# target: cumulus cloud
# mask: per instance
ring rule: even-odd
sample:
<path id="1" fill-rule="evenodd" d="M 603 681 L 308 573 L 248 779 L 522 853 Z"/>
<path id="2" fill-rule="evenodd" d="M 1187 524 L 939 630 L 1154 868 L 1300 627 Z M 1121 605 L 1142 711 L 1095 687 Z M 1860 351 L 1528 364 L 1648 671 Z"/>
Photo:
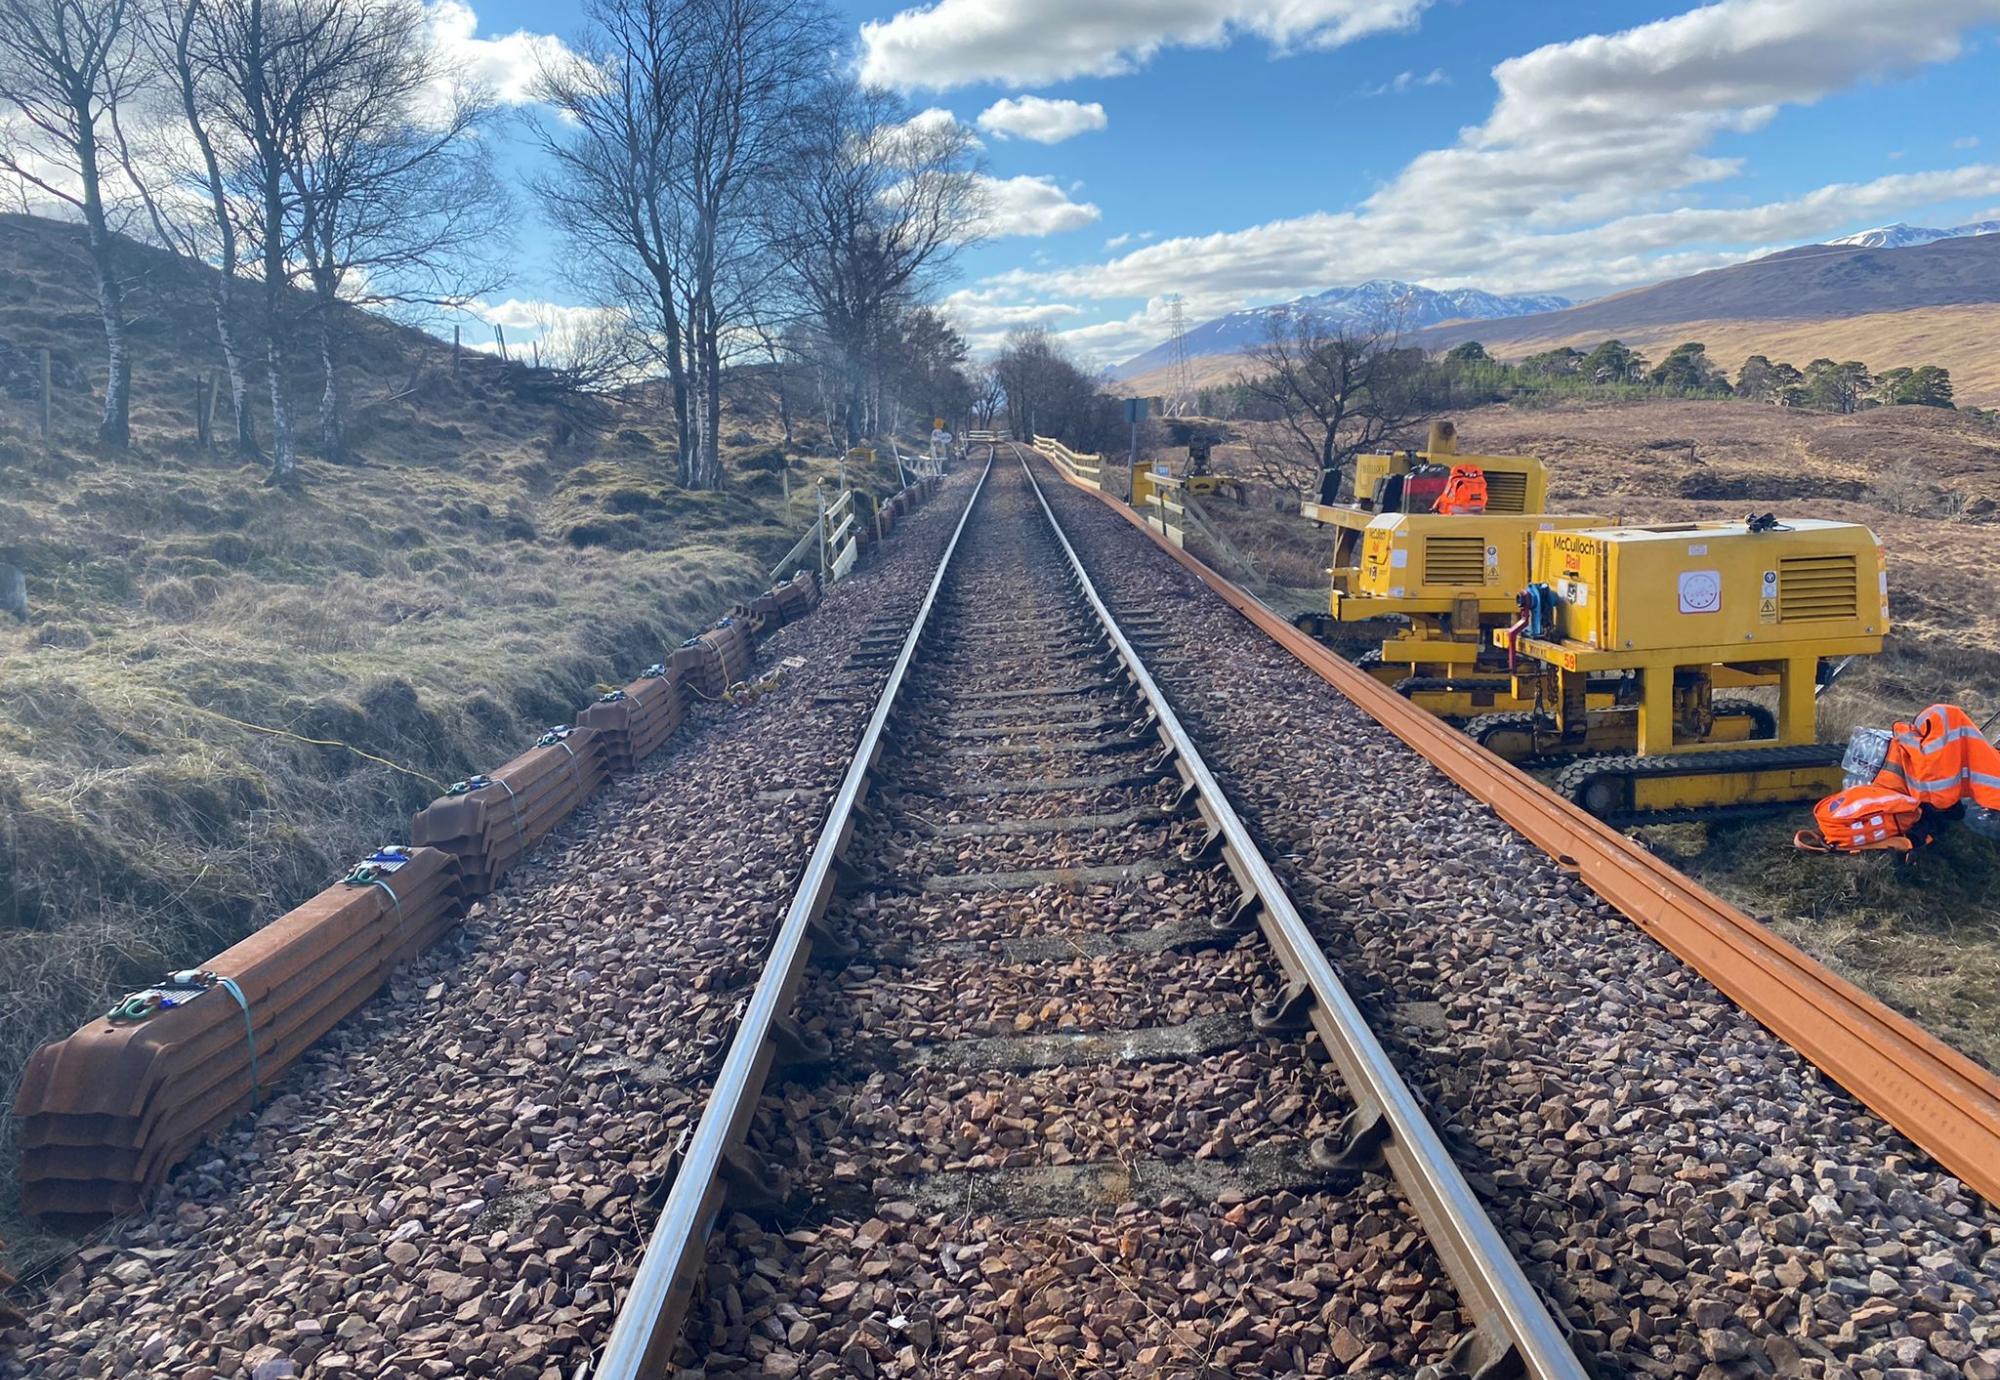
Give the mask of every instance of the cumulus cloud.
<path id="1" fill-rule="evenodd" d="M 988 207 L 984 230 L 991 235 L 1040 237 L 1082 228 L 1101 219 L 1101 211 L 1094 203 L 1072 201 L 1068 192 L 1049 177 L 1024 175 L 1003 179 L 982 175 L 982 190 Z"/>
<path id="2" fill-rule="evenodd" d="M 1951 147 L 1955 150 L 1968 150 L 1976 148 L 1980 145 L 1980 139 L 1976 136 L 1963 136 L 1953 140 Z"/>
<path id="3" fill-rule="evenodd" d="M 1370 97 L 1404 94 L 1414 89 L 1450 84 L 1450 76 L 1440 68 L 1434 68 L 1429 72 L 1421 75 L 1410 71 L 1403 71 L 1387 82 L 1364 88 L 1361 94 Z"/>
<path id="4" fill-rule="evenodd" d="M 1003 98 L 981 113 L 976 121 L 979 128 L 998 137 L 1020 137 L 1044 144 L 1056 144 L 1082 133 L 1105 129 L 1109 121 L 1101 103 L 1082 103 L 1066 99 L 1050 99 L 1029 95 L 1018 98 Z"/>
<path id="5" fill-rule="evenodd" d="M 928 107 L 904 122 L 904 126 L 918 133 L 927 133 L 942 129 L 960 127 L 961 123 L 952 111 L 939 107 Z M 984 147 L 978 138 L 967 130 L 967 137 L 974 148 Z"/>
<path id="6" fill-rule="evenodd" d="M 1431 0 L 1088 0 L 937 0 L 928 6 L 903 10 L 890 19 L 862 24 L 864 81 L 904 89 L 942 89 L 988 81 L 1033 87 L 1079 76 L 1130 72 L 1168 46 L 1223 46 L 1241 34 L 1261 38 L 1281 52 L 1304 48 L 1332 48 L 1368 34 L 1411 27 Z"/>
<path id="7" fill-rule="evenodd" d="M 1872 0 L 1725 0 L 1682 15 L 1624 31 L 1553 44 L 1503 62 L 1492 71 L 1499 93 L 1489 116 L 1446 147 L 1424 153 L 1354 209 L 1295 217 L 1219 234 L 1164 240 L 1097 265 L 1007 276 L 995 282 L 1068 300 L 1152 299 L 1174 291 L 1229 308 L 1372 277 L 1410 277 L 1439 287 L 1475 284 L 1495 290 L 1602 290 L 1738 262 L 1747 255 L 1837 233 L 1875 213 L 2000 194 L 2000 166 L 1978 164 L 1827 186 L 1769 204 L 1717 208 L 1690 205 L 1704 188 L 1739 175 L 1742 161 L 1711 152 L 1720 137 L 1763 128 L 1786 105 L 1809 104 L 1862 81 L 1887 79 L 1959 55 L 1967 28 L 2000 15 L 2000 0 L 1952 0 L 1891 14 Z M 1143 311 L 1122 322 L 1087 328 L 1105 339 L 1164 338 L 1165 326 Z"/>
<path id="8" fill-rule="evenodd" d="M 450 65 L 464 72 L 471 80 L 492 91 L 496 99 L 511 106 L 532 102 L 532 86 L 538 71 L 548 62 L 568 56 L 569 51 L 559 38 L 522 29 L 493 38 L 477 38 L 478 21 L 475 10 L 463 0 L 431 0 L 427 7 L 432 39 Z"/>
<path id="9" fill-rule="evenodd" d="M 1039 327 L 1051 327 L 1079 314 L 1082 309 L 1074 304 L 1055 302 L 1035 303 L 1006 300 L 999 290 L 962 289 L 947 296 L 940 305 L 975 353 L 985 354 L 997 351 L 1011 332 Z"/>

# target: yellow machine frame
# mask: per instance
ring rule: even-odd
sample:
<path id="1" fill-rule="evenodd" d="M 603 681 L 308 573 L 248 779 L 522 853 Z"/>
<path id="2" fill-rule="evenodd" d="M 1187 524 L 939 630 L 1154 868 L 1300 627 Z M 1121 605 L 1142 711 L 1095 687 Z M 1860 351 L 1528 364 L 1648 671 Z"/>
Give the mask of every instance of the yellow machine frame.
<path id="1" fill-rule="evenodd" d="M 1300 515 L 1334 529 L 1328 615 L 1301 620 L 1325 637 L 1341 626 L 1392 619 L 1400 625 L 1363 664 L 1371 674 L 1444 718 L 1532 708 L 1510 693 L 1505 673 L 1488 644 L 1488 633 L 1512 620 L 1516 593 L 1530 578 L 1531 539 L 1536 531 L 1604 525 L 1603 517 L 1547 517 L 1547 469 L 1537 457 L 1460 454 L 1450 422 L 1437 422 L 1423 451 L 1357 456 L 1355 463 L 1355 500 L 1350 503 L 1303 503 Z M 1380 481 L 1432 462 L 1478 466 L 1486 476 L 1489 498 L 1485 514 L 1378 513 L 1372 498 Z"/>
<path id="2" fill-rule="evenodd" d="M 1883 551 L 1872 533 L 1857 524 L 1803 519 L 1756 528 L 1743 522 L 1708 522 L 1537 533 L 1534 567 L 1553 607 L 1554 627 L 1540 637 L 1493 632 L 1493 643 L 1530 662 L 1514 676 L 1515 694 L 1547 709 L 1554 728 L 1502 753 L 1511 756 L 1617 750 L 1645 758 L 1686 758 L 1685 768 L 1668 763 L 1643 769 L 1583 761 L 1565 789 L 1598 813 L 1643 815 L 1803 800 L 1840 789 L 1840 750 L 1817 743 L 1816 698 L 1823 659 L 1879 653 L 1889 625 Z M 1777 687 L 1776 736 L 1751 742 L 1715 711 L 1715 689 Z M 1595 701 L 1607 677 L 1619 677 L 1626 688 L 1612 708 Z"/>

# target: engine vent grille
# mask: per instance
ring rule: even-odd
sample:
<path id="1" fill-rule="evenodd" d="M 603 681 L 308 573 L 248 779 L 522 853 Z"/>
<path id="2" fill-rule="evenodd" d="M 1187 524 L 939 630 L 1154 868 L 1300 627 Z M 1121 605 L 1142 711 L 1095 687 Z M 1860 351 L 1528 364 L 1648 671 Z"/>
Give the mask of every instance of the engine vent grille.
<path id="1" fill-rule="evenodd" d="M 1486 578 L 1485 541 L 1483 536 L 1433 535 L 1426 538 L 1424 548 L 1423 583 L 1427 585 L 1463 586 L 1484 584 Z"/>
<path id="2" fill-rule="evenodd" d="M 1859 582 L 1856 556 L 1838 555 L 1781 557 L 1779 564 L 1779 615 L 1781 621 L 1828 621 L 1853 619 L 1859 616 Z"/>
<path id="3" fill-rule="evenodd" d="M 1488 492 L 1487 512 L 1525 513 L 1529 478 L 1523 473 L 1499 472 L 1487 470 L 1485 476 Z"/>

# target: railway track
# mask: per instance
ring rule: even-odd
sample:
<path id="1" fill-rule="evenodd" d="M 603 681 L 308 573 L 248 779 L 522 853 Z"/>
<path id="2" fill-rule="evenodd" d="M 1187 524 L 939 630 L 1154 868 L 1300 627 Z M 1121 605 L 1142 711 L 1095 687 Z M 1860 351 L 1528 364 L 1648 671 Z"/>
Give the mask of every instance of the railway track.
<path id="1" fill-rule="evenodd" d="M 710 1374 L 1051 1373 L 1150 1366 L 1164 1373 L 1285 1373 L 1382 1366 L 1480 1375 L 1581 1376 L 1584 1371 L 1443 1142 L 1347 993 L 1144 665 L 1162 615 L 1111 618 L 1023 462 L 996 454 L 893 667 L 676 1174 L 648 1249 L 595 1371 L 600 1380 L 632 1380 L 698 1361 Z"/>

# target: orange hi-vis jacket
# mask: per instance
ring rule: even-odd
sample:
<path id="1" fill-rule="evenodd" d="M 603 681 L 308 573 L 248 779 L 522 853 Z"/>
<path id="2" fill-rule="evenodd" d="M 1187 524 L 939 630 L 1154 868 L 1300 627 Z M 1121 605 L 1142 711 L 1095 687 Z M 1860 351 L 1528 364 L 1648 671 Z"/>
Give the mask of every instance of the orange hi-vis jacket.
<path id="1" fill-rule="evenodd" d="M 1883 766 L 1873 784 L 1907 795 L 1941 811 L 1967 801 L 1992 809 L 2000 809 L 2000 750 L 1985 738 L 1969 715 L 1955 705 L 1937 704 L 1926 709 L 1913 723 L 1896 723 Z"/>
<path id="2" fill-rule="evenodd" d="M 1483 471 L 1475 465 L 1457 465 L 1452 467 L 1446 486 L 1434 506 L 1433 512 L 1446 515 L 1478 514 L 1485 512 L 1488 501 L 1488 487 Z"/>
<path id="3" fill-rule="evenodd" d="M 1871 784 L 1849 787 L 1819 802 L 1814 811 L 1817 834 L 1801 832 L 1794 836 L 1796 845 L 1809 851 L 1855 853 L 1879 849 L 1907 853 L 1916 845 L 1909 832 L 1920 822 L 1923 807 L 1914 799 L 1898 791 Z"/>
<path id="4" fill-rule="evenodd" d="M 1921 824 L 1924 806 L 1942 811 L 1967 802 L 2000 811 L 2000 750 L 1985 738 L 1970 716 L 1956 706 L 1940 704 L 1929 707 L 1911 723 L 1896 723 L 1880 769 L 1871 783 L 1849 787 L 1819 802 L 1814 811 L 1817 833 L 1795 835 L 1796 844 L 1810 851 L 1855 853 L 1882 849 L 1907 855 L 1919 842 L 1927 842 L 1931 832 Z"/>

